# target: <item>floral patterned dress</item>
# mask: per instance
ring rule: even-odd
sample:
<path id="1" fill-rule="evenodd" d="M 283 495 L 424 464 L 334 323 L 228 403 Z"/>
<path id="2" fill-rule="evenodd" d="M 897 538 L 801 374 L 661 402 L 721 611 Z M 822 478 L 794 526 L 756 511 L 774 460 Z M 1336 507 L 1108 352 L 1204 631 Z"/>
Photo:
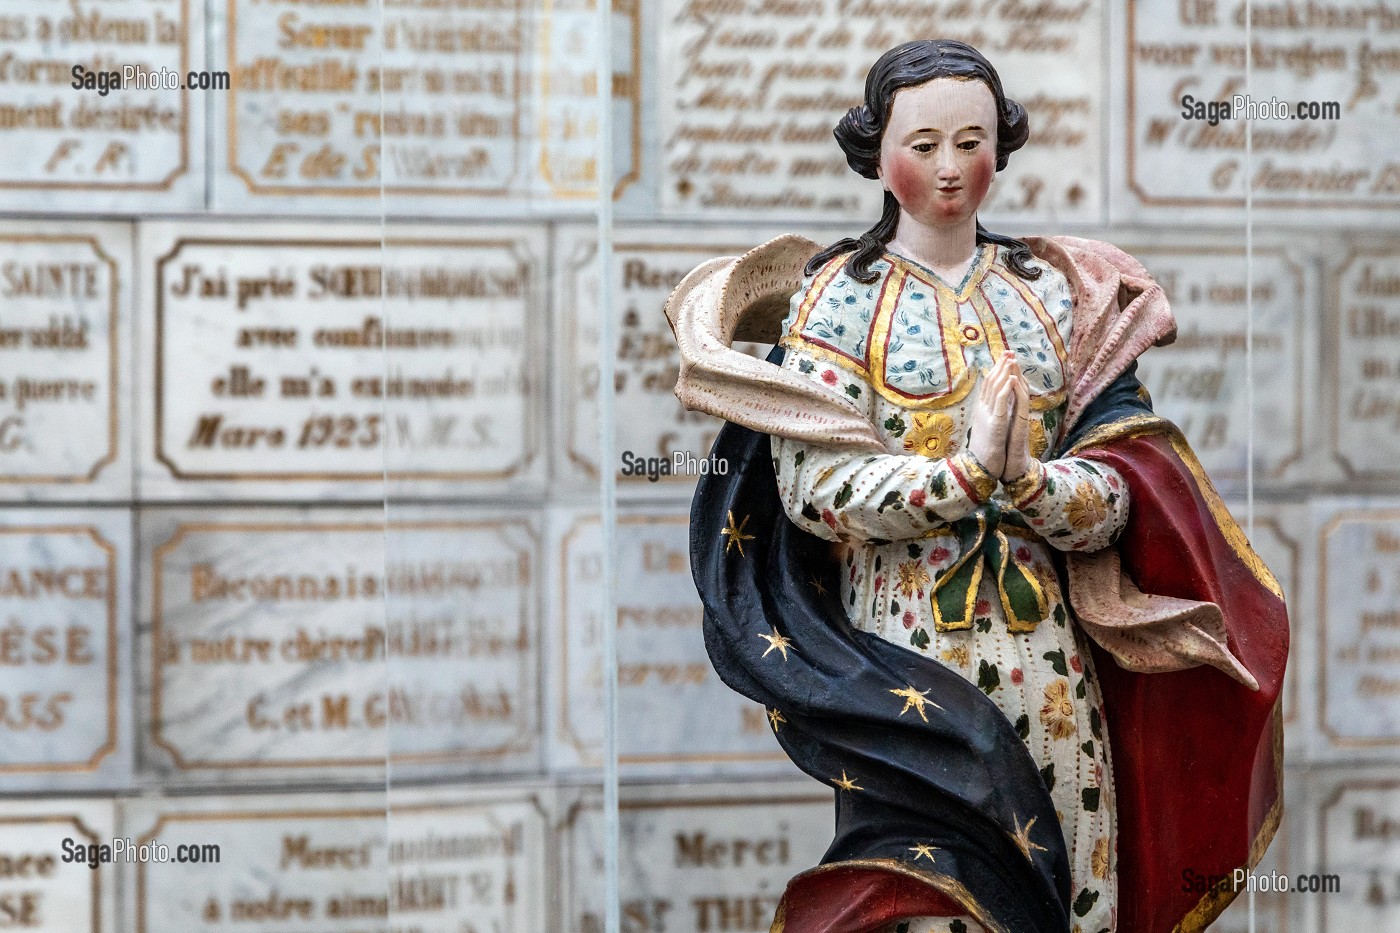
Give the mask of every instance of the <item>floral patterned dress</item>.
<path id="1" fill-rule="evenodd" d="M 863 284 L 845 274 L 843 256 L 828 262 L 793 298 L 782 341 L 785 366 L 834 390 L 881 429 L 889 455 L 852 454 L 774 436 L 771 448 L 784 510 L 799 527 L 843 545 L 841 596 L 853 625 L 945 664 L 982 689 L 1014 725 L 1037 763 L 1057 809 L 1060 827 L 1025 825 L 1016 842 L 1027 858 L 1051 832 L 1062 832 L 1070 855 L 1074 933 L 1115 930 L 1114 798 L 1104 710 L 1084 637 L 1072 620 L 1051 557 L 1052 549 L 1093 551 L 1111 544 L 1126 522 L 1129 492 L 1121 476 L 1105 465 L 1077 457 L 1041 462 L 1060 426 L 1065 407 L 1072 304 L 1068 283 L 1060 273 L 1038 260 L 1039 278 L 1025 281 L 1005 264 L 1003 248 L 984 243 L 958 288 L 892 252 L 875 264 L 876 282 Z M 977 385 L 1004 347 L 1014 351 L 1031 388 L 1031 450 L 1038 459 L 1027 477 L 1007 487 L 988 474 L 965 447 Z M 897 933 L 959 933 L 983 929 L 970 917 L 902 921 Z M 937 851 L 915 854 L 936 868 Z"/>

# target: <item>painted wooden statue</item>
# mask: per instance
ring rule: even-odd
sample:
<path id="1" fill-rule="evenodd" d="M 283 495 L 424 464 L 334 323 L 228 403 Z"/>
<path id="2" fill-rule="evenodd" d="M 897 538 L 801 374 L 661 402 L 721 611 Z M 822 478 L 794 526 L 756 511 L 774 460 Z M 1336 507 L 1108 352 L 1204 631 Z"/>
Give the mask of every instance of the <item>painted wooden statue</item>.
<path id="1" fill-rule="evenodd" d="M 914 41 L 888 51 L 869 72 L 864 100 L 834 131 L 853 170 L 885 186 L 884 216 L 866 234 L 824 248 L 797 236 L 781 237 L 738 259 L 712 259 L 685 278 L 666 306 L 683 358 L 677 394 L 685 404 L 727 419 L 713 451 L 730 469 L 701 481 L 692 511 L 692 559 L 712 662 L 728 685 L 765 705 L 777 739 L 800 768 L 836 790 L 836 836 L 821 865 L 791 880 L 772 928 L 783 933 L 961 933 L 978 930 L 1152 933 L 1206 928 L 1235 895 L 1227 882 L 1205 893 L 1183 884 L 1183 874 L 1223 876 L 1259 860 L 1279 820 L 1281 768 L 1279 694 L 1289 641 L 1281 590 L 1229 514 L 1176 427 L 1156 415 L 1135 373 L 1137 355 L 1174 339 L 1175 325 L 1161 289 L 1134 259 L 1102 242 L 1063 237 L 1015 239 L 985 231 L 976 216 L 995 174 L 1028 139 L 1028 119 L 982 54 L 958 41 Z M 766 363 L 733 350 L 735 339 L 776 343 Z"/>

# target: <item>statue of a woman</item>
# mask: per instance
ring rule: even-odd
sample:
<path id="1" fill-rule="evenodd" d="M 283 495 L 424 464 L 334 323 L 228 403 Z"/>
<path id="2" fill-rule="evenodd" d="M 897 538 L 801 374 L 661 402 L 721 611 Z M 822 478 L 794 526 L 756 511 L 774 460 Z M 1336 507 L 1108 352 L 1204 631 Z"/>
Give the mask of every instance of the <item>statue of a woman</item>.
<path id="1" fill-rule="evenodd" d="M 985 232 L 976 215 L 995 174 L 1028 139 L 1028 120 L 981 53 L 957 41 L 918 41 L 892 48 L 870 70 L 864 100 L 835 129 L 851 168 L 885 186 L 885 214 L 866 235 L 821 249 L 798 237 L 779 238 L 738 260 L 713 260 L 691 274 L 667 303 L 682 355 L 681 400 L 729 420 L 712 453 L 730 466 L 698 487 L 692 514 L 692 559 L 713 663 L 730 686 L 766 705 L 776 736 L 799 767 L 836 789 L 836 837 L 821 866 L 792 879 L 772 928 L 783 933 L 1150 932 L 1204 929 L 1234 896 L 1231 884 L 1194 892 L 1182 877 L 1224 876 L 1259 859 L 1277 824 L 1281 770 L 1276 704 L 1289 640 L 1281 595 L 1173 425 L 1156 416 L 1135 374 L 1137 354 L 1173 339 L 1175 327 L 1161 290 L 1138 263 L 1107 244 L 1067 238 L 1018 240 Z M 736 336 L 779 343 L 766 364 L 729 348 Z"/>

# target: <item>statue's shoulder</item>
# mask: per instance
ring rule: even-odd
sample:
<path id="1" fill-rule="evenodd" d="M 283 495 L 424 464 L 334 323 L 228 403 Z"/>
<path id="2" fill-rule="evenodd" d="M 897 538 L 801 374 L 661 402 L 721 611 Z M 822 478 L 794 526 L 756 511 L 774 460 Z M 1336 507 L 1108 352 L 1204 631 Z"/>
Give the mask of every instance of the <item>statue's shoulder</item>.
<path id="1" fill-rule="evenodd" d="M 1152 281 L 1150 274 L 1141 262 L 1120 248 L 1106 241 L 1070 236 L 1032 237 L 1024 238 L 1036 258 L 1057 270 L 1073 282 L 1106 267 L 1121 276 L 1144 281 Z"/>
<path id="2" fill-rule="evenodd" d="M 1030 259 L 1021 261 L 1018 265 L 1028 267 L 1036 273 L 1032 278 L 1024 275 L 1010 263 L 1007 246 L 998 244 L 996 264 L 1004 277 L 1013 278 L 1031 292 L 1057 321 L 1070 313 L 1072 302 L 1072 292 L 1067 275 L 1061 267 L 1034 253 Z"/>
<path id="3" fill-rule="evenodd" d="M 829 258 L 805 277 L 790 299 L 789 308 L 782 330 L 785 339 L 791 343 L 813 345 L 864 365 L 868 351 L 865 341 L 892 268 L 885 258 L 876 259 L 869 267 L 875 278 L 868 283 L 855 278 L 847 265 L 851 252 L 843 252 Z"/>

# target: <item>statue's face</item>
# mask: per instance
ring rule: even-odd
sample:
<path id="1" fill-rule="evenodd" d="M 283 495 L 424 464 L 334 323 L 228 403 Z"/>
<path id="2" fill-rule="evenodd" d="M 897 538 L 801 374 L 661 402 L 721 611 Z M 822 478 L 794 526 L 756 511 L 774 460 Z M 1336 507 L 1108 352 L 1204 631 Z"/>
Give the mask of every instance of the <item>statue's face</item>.
<path id="1" fill-rule="evenodd" d="M 899 202 L 904 212 L 928 227 L 955 225 L 975 215 L 986 195 L 995 173 L 997 124 L 995 102 L 990 89 L 980 80 L 940 78 L 896 92 L 881 146 L 879 176 Z"/>

